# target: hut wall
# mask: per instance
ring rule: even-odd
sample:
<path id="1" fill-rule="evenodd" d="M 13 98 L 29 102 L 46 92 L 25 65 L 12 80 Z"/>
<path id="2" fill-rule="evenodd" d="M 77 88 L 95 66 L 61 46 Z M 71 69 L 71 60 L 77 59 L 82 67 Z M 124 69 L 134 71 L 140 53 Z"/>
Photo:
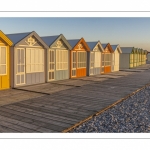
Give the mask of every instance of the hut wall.
<path id="1" fill-rule="evenodd" d="M 130 55 L 131 54 L 127 54 L 121 53 L 123 54 L 120 54 L 119 68 L 120 69 L 129 69 Z"/>

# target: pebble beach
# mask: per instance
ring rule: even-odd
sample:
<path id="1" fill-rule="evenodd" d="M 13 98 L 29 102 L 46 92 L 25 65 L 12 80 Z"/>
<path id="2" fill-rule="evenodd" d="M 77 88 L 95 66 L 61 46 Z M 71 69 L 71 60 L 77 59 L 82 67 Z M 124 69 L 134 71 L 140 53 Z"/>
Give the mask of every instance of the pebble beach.
<path id="1" fill-rule="evenodd" d="M 110 109 L 109 109 L 101 114 L 92 118 L 92 119 L 84 123 L 71 131 L 69 132 L 72 133 L 150 133 L 150 86 L 149 86 L 135 94 Z"/>

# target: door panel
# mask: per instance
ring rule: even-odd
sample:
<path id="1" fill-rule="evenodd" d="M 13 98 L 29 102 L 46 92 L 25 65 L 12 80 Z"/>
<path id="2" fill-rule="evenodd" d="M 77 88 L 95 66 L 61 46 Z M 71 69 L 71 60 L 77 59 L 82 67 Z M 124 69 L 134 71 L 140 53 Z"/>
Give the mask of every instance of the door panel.
<path id="1" fill-rule="evenodd" d="M 94 63 L 95 59 L 94 56 L 95 56 L 93 51 L 92 53 L 91 51 L 90 58 L 90 75 L 94 75 Z"/>
<path id="2" fill-rule="evenodd" d="M 111 67 L 112 71 L 116 71 L 114 70 L 115 62 L 115 55 L 117 54 L 112 53 L 112 66 Z"/>
<path id="3" fill-rule="evenodd" d="M 49 50 L 49 57 L 48 55 L 49 59 L 48 57 L 49 62 L 49 66 L 47 67 L 49 67 L 48 71 L 49 69 L 48 74 L 48 81 L 56 80 L 55 79 L 55 52 L 54 50 Z M 56 56 L 57 57 L 59 57 L 59 55 Z"/>
<path id="4" fill-rule="evenodd" d="M 72 66 L 71 69 L 72 67 L 71 74 L 72 77 L 76 77 L 77 75 L 77 68 L 76 70 L 77 64 L 77 52 L 72 52 L 72 61 L 71 64 Z"/>
<path id="5" fill-rule="evenodd" d="M 17 49 L 16 52 L 16 62 L 17 60 L 16 67 L 16 85 L 20 85 L 25 84 L 25 49 L 19 48 L 21 49 Z"/>

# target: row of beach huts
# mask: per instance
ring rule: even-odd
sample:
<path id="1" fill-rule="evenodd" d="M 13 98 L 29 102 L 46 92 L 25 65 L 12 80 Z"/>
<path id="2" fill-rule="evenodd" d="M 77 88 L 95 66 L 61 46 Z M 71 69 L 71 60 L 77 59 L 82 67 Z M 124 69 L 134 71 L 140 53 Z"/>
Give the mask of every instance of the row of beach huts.
<path id="1" fill-rule="evenodd" d="M 59 80 L 62 80 L 72 78 L 77 78 L 81 77 L 94 75 L 99 74 L 104 74 L 125 69 L 136 67 L 141 65 L 146 64 L 146 57 L 148 52 L 142 49 L 131 47 L 120 47 L 119 43 L 118 45 L 110 45 L 110 43 L 103 44 L 99 41 L 91 42 L 86 42 L 83 38 L 79 39 L 71 40 L 66 39 L 63 34 L 55 36 L 50 36 L 40 37 L 35 31 L 26 33 L 7 34 L 6 36 L 0 29 L 0 90 L 22 86 L 37 84 Z"/>

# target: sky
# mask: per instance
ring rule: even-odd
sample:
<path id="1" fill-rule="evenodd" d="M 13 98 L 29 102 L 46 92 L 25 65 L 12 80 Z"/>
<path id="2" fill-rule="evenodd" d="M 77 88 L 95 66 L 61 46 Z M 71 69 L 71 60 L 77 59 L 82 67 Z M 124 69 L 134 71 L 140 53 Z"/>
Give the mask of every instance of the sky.
<path id="1" fill-rule="evenodd" d="M 4 17 L 0 17 L 0 30 L 1 30 L 6 34 L 16 33 L 20 33 L 34 31 L 40 36 L 49 36 L 63 34 L 66 38 L 67 39 L 80 39 L 82 36 L 87 42 L 92 41 L 98 41 L 98 40 L 102 43 L 118 44 L 122 47 L 135 47 L 150 51 L 150 17 L 140 17 L 142 18 L 136 17 L 133 18 L 129 17 L 128 18 L 122 17 L 115 17 L 117 18 L 111 17 L 76 17 L 40 17 L 14 17 L 16 18 L 10 17 L 12 18 Z"/>

